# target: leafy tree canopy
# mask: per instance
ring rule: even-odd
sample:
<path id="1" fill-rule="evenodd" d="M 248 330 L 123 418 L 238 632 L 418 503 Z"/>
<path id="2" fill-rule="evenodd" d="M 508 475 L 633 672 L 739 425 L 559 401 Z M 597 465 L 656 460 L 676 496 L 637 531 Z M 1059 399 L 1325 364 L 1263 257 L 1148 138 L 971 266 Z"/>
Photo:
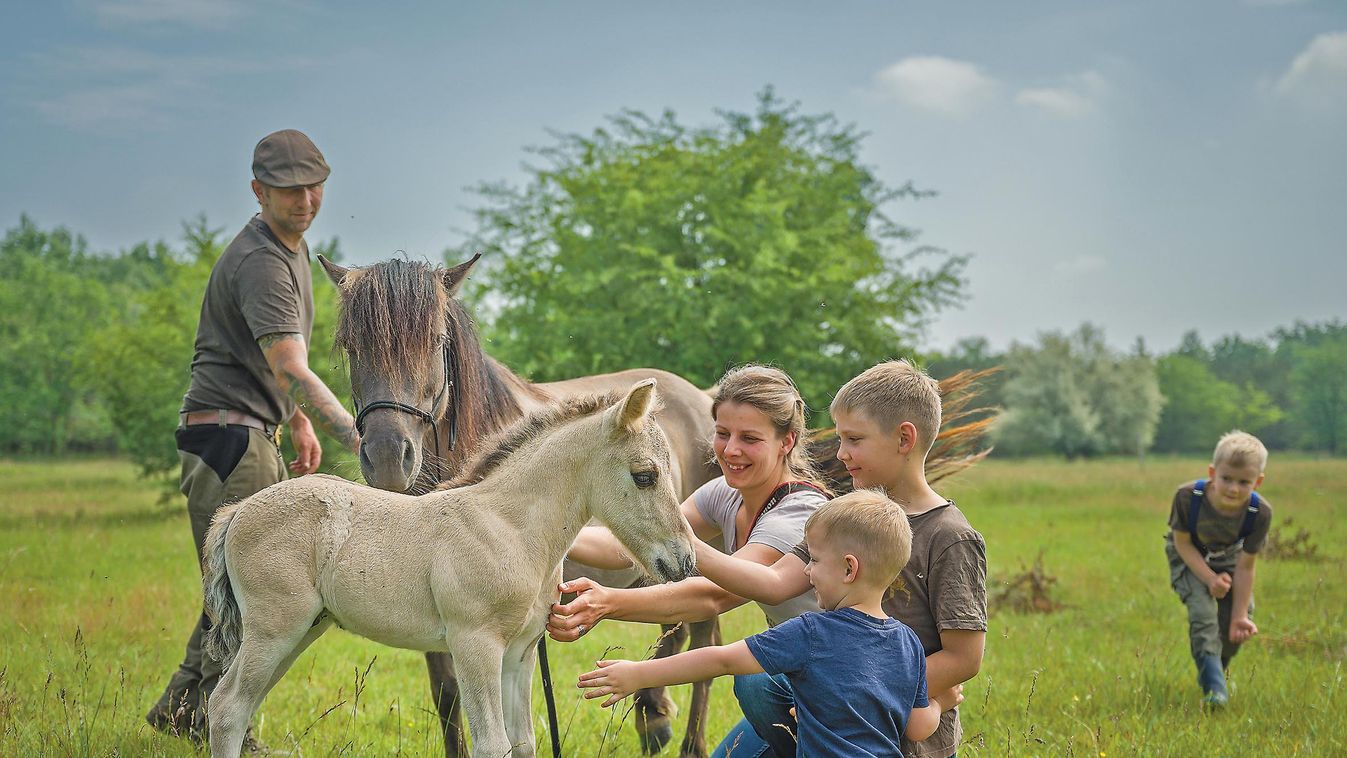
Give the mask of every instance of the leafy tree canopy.
<path id="1" fill-rule="evenodd" d="M 1305 441 L 1311 446 L 1337 455 L 1347 444 L 1347 334 L 1338 334 L 1315 340 L 1310 344 L 1297 345 L 1294 349 L 1295 363 L 1292 375 L 1295 400 L 1295 415 L 1304 431 Z"/>
<path id="2" fill-rule="evenodd" d="M 812 407 L 821 408 L 844 381 L 880 359 L 907 354 L 932 313 L 957 299 L 965 259 L 928 247 L 911 247 L 916 234 L 886 214 L 893 201 L 923 195 L 909 186 L 888 188 L 858 158 L 862 135 L 827 116 L 804 115 L 767 89 L 753 114 L 722 112 L 720 124 L 702 128 L 685 127 L 668 110 L 658 118 L 626 110 L 589 135 L 558 134 L 554 145 L 535 150 L 545 165 L 529 168 L 531 179 L 523 188 L 481 185 L 475 238 L 447 255 L 456 262 L 479 250 L 487 254 L 476 298 L 492 353 L 534 380 L 549 380 L 645 365 L 668 369 L 706 387 L 730 365 L 750 361 L 775 363 L 795 376 Z"/>
<path id="3" fill-rule="evenodd" d="M 1006 452 L 1022 454 L 1055 453 L 1071 458 L 1101 454 L 1138 454 L 1148 449 L 1153 439 L 1163 400 L 1155 375 L 1154 361 L 1139 347 L 1133 354 L 1120 355 L 1107 348 L 1102 331 L 1087 323 L 1071 334 L 1049 333 L 1040 336 L 1038 346 L 1014 345 L 1007 356 L 1004 391 L 1005 411 L 995 429 L 996 444 Z"/>

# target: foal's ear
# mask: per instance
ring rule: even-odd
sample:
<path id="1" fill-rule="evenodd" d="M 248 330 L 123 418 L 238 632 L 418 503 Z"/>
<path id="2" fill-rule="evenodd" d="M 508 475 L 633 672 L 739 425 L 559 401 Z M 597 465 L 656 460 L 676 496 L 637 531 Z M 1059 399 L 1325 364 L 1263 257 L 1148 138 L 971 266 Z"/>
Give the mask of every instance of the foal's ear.
<path id="1" fill-rule="evenodd" d="M 332 283 L 340 289 L 343 280 L 349 272 L 348 268 L 339 265 L 326 258 L 322 254 L 318 254 L 317 259 L 327 274 Z"/>
<path id="2" fill-rule="evenodd" d="M 638 432 L 642 429 L 646 420 L 656 406 L 656 379 L 650 378 L 636 383 L 615 407 L 614 430 L 630 433 Z"/>
<path id="3" fill-rule="evenodd" d="M 443 271 L 443 283 L 448 296 L 453 297 L 466 279 L 475 264 L 482 257 L 480 252 L 465 262 Z"/>

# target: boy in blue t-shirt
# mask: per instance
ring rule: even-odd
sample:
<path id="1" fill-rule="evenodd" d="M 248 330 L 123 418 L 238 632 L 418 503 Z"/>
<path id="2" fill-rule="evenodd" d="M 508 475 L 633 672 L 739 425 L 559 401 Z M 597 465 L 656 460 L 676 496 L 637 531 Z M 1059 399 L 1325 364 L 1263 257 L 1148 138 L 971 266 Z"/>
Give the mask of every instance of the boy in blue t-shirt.
<path id="1" fill-rule="evenodd" d="M 927 701 L 924 649 L 913 630 L 883 612 L 881 603 L 910 557 L 912 532 L 903 511 L 877 490 L 858 490 L 821 506 L 807 519 L 805 532 L 811 558 L 805 569 L 824 613 L 807 613 L 737 643 L 703 648 L 662 659 L 641 661 L 598 661 L 599 668 L 578 678 L 587 698 L 608 697 L 601 705 L 608 707 L 640 689 L 700 681 L 720 675 L 762 673 L 785 674 L 795 693 L 798 724 L 798 754 L 810 756 L 885 756 L 901 754 L 901 737 L 920 742 L 935 732 L 942 711 L 955 707 L 963 698 L 959 686 Z"/>

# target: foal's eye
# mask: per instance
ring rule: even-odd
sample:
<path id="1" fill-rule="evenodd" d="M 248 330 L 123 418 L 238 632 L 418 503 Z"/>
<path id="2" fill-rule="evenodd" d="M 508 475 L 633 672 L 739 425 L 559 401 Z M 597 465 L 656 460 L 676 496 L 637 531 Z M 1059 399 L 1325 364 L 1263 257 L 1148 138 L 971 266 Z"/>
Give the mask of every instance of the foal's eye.
<path id="1" fill-rule="evenodd" d="M 654 486 L 657 479 L 657 471 L 642 471 L 640 472 L 634 472 L 631 474 L 634 481 L 638 488 L 648 488 Z"/>

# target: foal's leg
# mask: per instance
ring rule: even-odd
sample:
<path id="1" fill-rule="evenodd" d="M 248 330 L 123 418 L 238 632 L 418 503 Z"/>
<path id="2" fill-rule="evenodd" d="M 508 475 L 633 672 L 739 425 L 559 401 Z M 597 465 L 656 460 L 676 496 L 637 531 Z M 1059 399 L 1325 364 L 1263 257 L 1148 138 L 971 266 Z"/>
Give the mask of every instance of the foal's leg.
<path id="1" fill-rule="evenodd" d="M 512 746 L 511 758 L 533 758 L 536 754 L 536 747 L 531 705 L 531 691 L 537 656 L 537 638 L 524 641 L 518 641 L 507 650 L 503 664 L 502 683 L 502 693 L 506 731 Z"/>
<path id="2" fill-rule="evenodd" d="M 506 730 L 502 693 L 503 660 L 506 647 L 501 641 L 481 632 L 456 633 L 451 629 L 447 634 L 455 666 L 462 705 L 467 717 L 472 736 L 474 758 L 503 758 L 511 753 L 510 739 Z"/>
<path id="3" fill-rule="evenodd" d="M 281 608 L 254 603 L 245 619 L 241 644 L 230 666 L 209 699 L 209 730 L 212 756 L 235 756 L 239 754 L 249 722 L 265 695 L 291 664 L 300 650 L 318 636 L 325 627 L 319 627 L 315 635 L 312 622 L 322 607 L 315 593 L 310 611 L 300 603 Z M 266 623 L 248 623 L 261 615 Z"/>
<path id="4" fill-rule="evenodd" d="M 334 623 L 331 618 L 325 618 L 313 623 L 299 643 L 277 668 L 263 696 L 264 699 L 304 651 Z"/>
<path id="5" fill-rule="evenodd" d="M 434 704 L 438 713 L 442 731 L 446 758 L 456 758 L 467 753 L 463 728 L 458 686 L 454 673 L 452 657 L 446 653 L 427 652 L 425 656 Z"/>

